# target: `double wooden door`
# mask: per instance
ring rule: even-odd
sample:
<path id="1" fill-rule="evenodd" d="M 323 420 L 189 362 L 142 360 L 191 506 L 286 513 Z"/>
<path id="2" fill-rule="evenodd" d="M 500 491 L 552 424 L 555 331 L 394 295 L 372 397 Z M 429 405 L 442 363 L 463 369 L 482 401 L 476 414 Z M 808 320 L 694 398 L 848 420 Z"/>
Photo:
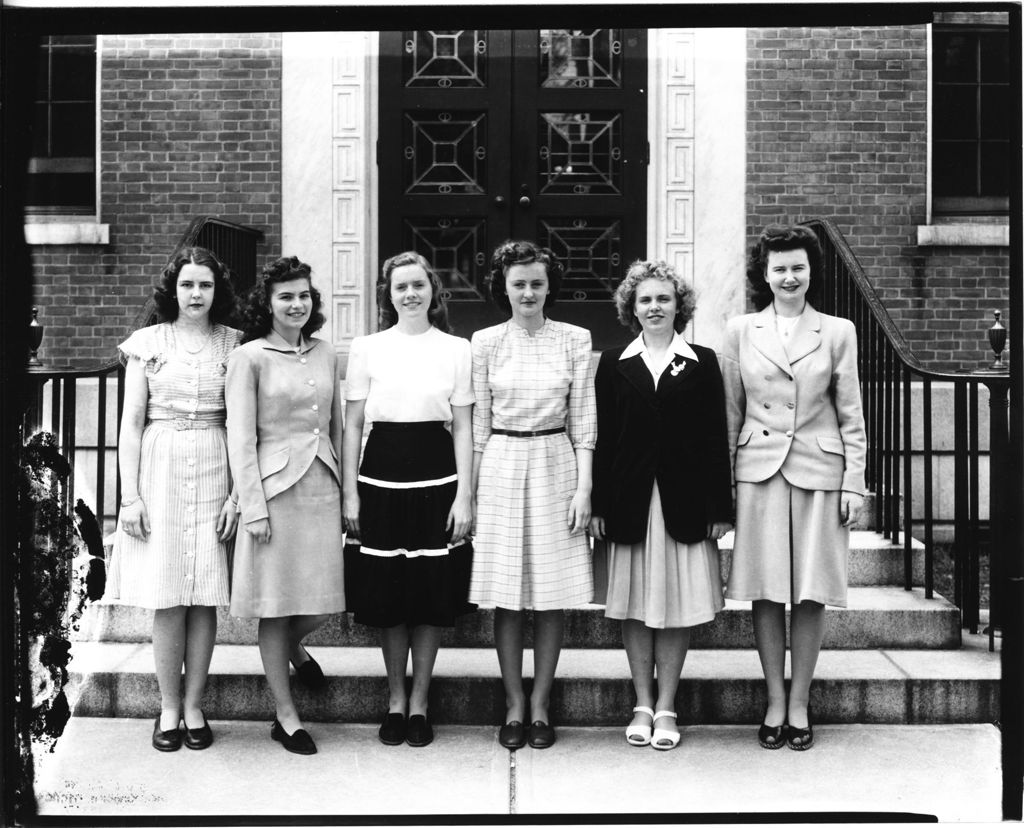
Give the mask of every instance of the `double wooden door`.
<path id="1" fill-rule="evenodd" d="M 646 92 L 646 31 L 625 29 L 496 30 L 399 31 L 382 33 L 379 100 L 379 247 L 381 259 L 410 248 L 426 256 L 442 279 L 455 333 L 465 336 L 505 317 L 487 298 L 490 251 L 507 238 L 528 238 L 552 249 L 567 268 L 558 302 L 550 316 L 591 328 L 598 349 L 624 341 L 628 334 L 617 322 L 611 296 L 630 261 L 644 255 L 646 224 L 647 119 Z"/>

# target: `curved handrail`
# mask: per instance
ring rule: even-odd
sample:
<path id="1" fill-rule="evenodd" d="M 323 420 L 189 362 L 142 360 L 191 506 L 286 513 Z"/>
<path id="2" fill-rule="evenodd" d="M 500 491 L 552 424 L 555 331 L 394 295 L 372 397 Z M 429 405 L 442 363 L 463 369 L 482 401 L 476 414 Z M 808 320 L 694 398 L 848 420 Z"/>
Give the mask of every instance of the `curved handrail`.
<path id="1" fill-rule="evenodd" d="M 828 218 L 818 218 L 801 223 L 816 232 L 826 234 L 840 257 L 851 279 L 898 358 L 905 367 L 924 378 L 935 381 L 952 382 L 978 381 L 988 384 L 1009 383 L 1009 374 L 983 370 L 963 371 L 943 371 L 926 367 L 913 352 L 894 322 L 864 272 L 858 260 L 834 221 Z"/>

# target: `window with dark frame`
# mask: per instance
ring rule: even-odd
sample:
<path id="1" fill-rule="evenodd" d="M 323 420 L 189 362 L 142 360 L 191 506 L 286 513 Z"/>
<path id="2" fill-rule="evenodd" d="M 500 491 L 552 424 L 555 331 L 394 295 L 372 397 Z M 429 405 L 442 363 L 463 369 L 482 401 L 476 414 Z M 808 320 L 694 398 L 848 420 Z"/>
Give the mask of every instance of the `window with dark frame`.
<path id="1" fill-rule="evenodd" d="M 25 211 L 33 214 L 76 215 L 96 215 L 96 37 L 91 35 L 55 35 L 41 37 L 36 70 L 36 87 L 32 120 L 32 144 Z"/>
<path id="2" fill-rule="evenodd" d="M 932 212 L 939 216 L 1004 215 L 1009 211 L 1010 114 L 1013 110 L 1009 74 L 1009 31 L 1004 27 L 964 26 L 935 26 L 933 30 L 932 115 Z"/>

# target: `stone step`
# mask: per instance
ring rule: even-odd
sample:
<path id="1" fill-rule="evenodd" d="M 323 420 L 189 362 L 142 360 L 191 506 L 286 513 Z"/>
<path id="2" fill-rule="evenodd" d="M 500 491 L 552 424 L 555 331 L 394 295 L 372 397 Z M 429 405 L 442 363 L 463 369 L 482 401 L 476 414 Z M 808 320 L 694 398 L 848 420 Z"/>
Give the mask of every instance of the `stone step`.
<path id="1" fill-rule="evenodd" d="M 954 651 L 888 650 L 822 651 L 811 696 L 815 721 L 822 723 L 945 723 L 990 722 L 998 720 L 999 653 L 989 653 L 985 636 L 967 636 L 964 648 Z M 68 695 L 76 715 L 142 718 L 152 717 L 160 705 L 150 644 L 78 642 L 74 644 Z M 764 680 L 755 650 L 696 650 L 688 654 L 676 701 L 681 724 L 756 723 L 765 708 Z M 551 699 L 551 719 L 564 725 L 612 725 L 621 724 L 635 701 L 625 653 L 619 648 L 563 650 Z M 387 687 L 380 649 L 367 647 L 320 647 L 314 651 L 328 678 L 327 688 L 315 695 L 293 681 L 296 704 L 309 721 L 378 722 L 386 705 Z M 496 724 L 504 717 L 505 699 L 495 652 L 479 648 L 443 648 L 438 656 L 431 688 L 430 713 L 437 723 Z M 225 645 L 215 648 L 203 708 L 210 719 L 272 720 L 274 711 L 257 646 Z M 532 651 L 524 656 L 524 675 L 532 676 Z"/>
<path id="2" fill-rule="evenodd" d="M 921 589 L 907 591 L 897 587 L 853 587 L 848 592 L 849 608 L 827 611 L 825 649 L 852 649 L 868 647 L 908 648 L 955 648 L 960 646 L 960 614 L 956 607 L 940 596 L 926 600 Z M 145 642 L 151 639 L 152 615 L 149 610 L 102 602 L 90 607 L 83 616 L 77 636 L 81 640 L 102 641 Z M 754 646 L 750 602 L 729 601 L 717 620 L 694 628 L 690 645 L 696 649 L 736 649 Z M 594 606 L 566 611 L 565 648 L 616 648 L 621 645 L 620 622 L 603 617 L 603 607 Z M 347 646 L 377 646 L 377 630 L 355 623 L 349 614 L 333 615 L 326 625 L 308 638 L 310 645 Z M 493 648 L 493 610 L 481 610 L 461 618 L 457 626 L 443 634 L 444 646 Z M 223 609 L 219 610 L 218 642 L 222 644 L 256 644 L 257 620 L 234 618 Z M 532 618 L 527 614 L 527 642 L 532 643 Z"/>

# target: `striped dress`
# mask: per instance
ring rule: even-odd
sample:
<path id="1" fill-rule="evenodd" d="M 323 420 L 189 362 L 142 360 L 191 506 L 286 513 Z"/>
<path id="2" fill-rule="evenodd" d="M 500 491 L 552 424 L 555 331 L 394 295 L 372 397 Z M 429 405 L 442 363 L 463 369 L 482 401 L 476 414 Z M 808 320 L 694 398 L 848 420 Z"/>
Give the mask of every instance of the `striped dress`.
<path id="1" fill-rule="evenodd" d="M 481 606 L 510 609 L 554 610 L 587 604 L 592 598 L 591 552 L 587 533 L 570 534 L 566 516 L 577 485 L 576 449 L 593 449 L 596 441 L 596 415 L 590 332 L 582 328 L 548 319 L 533 335 L 512 321 L 476 332 L 472 338 L 473 382 L 476 399 L 474 414 L 474 450 L 482 453 L 477 491 L 477 513 L 470 601 Z M 541 431 L 565 426 L 566 432 L 534 437 L 492 435 L 492 428 L 515 431 Z"/>
<path id="2" fill-rule="evenodd" d="M 229 604 L 227 549 L 217 538 L 216 523 L 231 486 L 226 445 L 224 389 L 227 359 L 240 340 L 241 332 L 222 325 L 215 326 L 207 346 L 198 354 L 190 354 L 181 347 L 173 323 L 164 323 L 138 330 L 118 347 L 123 357 L 143 360 L 148 384 L 147 418 L 141 441 L 138 490 L 146 506 L 151 530 L 146 540 L 129 537 L 118 524 L 107 583 L 106 596 L 121 603 L 153 609 L 193 605 L 213 606 Z"/>

